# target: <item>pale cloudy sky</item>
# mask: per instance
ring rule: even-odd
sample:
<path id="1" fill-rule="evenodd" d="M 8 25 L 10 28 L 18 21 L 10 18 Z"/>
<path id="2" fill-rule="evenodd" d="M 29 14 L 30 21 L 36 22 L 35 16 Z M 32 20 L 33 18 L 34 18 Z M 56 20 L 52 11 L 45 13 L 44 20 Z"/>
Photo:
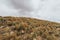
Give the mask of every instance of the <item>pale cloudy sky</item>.
<path id="1" fill-rule="evenodd" d="M 24 16 L 37 18 L 51 21 L 55 21 L 60 22 L 60 0 L 12 0 L 14 1 L 10 0 L 0 0 L 0 16 Z"/>

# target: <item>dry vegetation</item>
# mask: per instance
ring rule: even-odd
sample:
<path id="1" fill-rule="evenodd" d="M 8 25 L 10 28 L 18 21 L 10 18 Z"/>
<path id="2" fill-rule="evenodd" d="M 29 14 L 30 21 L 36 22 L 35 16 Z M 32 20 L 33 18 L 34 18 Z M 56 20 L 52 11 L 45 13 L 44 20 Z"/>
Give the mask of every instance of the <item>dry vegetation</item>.
<path id="1" fill-rule="evenodd" d="M 0 17 L 0 40 L 60 40 L 60 23 L 56 23 L 42 20 L 32 18 L 20 17 Z"/>

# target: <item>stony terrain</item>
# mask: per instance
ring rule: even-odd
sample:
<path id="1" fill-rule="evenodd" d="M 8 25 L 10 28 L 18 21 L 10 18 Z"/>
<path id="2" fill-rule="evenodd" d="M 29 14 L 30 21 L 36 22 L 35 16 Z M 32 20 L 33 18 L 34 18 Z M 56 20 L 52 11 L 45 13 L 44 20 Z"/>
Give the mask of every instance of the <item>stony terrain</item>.
<path id="1" fill-rule="evenodd" d="M 51 22 L 49 21 L 41 20 L 33 18 L 19 17 L 0 17 L 0 40 L 60 40 L 60 23 Z"/>

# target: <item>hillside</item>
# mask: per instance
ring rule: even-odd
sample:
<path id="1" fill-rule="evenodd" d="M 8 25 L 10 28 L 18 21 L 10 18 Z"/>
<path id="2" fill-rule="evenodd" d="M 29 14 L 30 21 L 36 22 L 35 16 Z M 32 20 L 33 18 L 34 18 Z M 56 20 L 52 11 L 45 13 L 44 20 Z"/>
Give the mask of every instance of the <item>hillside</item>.
<path id="1" fill-rule="evenodd" d="M 33 18 L 19 17 L 0 17 L 0 40 L 60 40 L 60 23 L 51 22 L 49 21 L 41 20 Z"/>

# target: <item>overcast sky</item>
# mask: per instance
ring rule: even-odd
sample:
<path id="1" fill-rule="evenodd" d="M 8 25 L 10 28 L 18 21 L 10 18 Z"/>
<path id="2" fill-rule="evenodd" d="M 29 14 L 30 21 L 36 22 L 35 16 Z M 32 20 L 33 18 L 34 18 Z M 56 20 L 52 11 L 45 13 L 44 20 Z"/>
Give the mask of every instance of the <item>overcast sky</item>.
<path id="1" fill-rule="evenodd" d="M 60 22 L 60 0 L 12 0 L 14 1 L 10 0 L 0 0 L 0 16 L 21 16 L 34 17 L 34 18 L 37 17 L 35 18 L 46 19 L 47 20 Z"/>

